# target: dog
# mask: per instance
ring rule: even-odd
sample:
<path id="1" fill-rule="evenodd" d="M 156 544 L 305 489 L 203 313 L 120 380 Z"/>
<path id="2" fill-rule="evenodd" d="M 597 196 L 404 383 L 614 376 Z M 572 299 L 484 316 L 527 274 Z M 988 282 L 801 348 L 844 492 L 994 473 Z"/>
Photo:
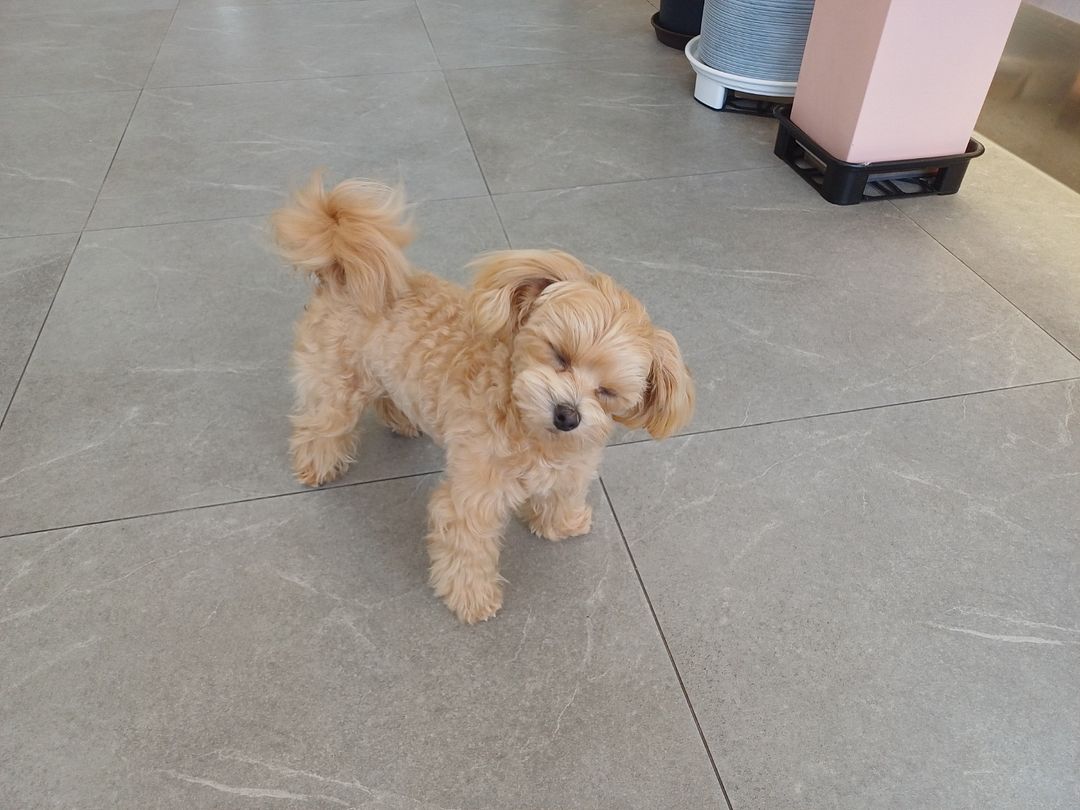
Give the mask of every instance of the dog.
<path id="1" fill-rule="evenodd" d="M 694 384 L 673 335 L 653 325 L 641 303 L 603 274 L 559 250 L 507 250 L 480 255 L 471 265 L 477 274 L 470 290 L 411 267 L 403 252 L 413 232 L 401 191 L 374 182 L 348 179 L 327 192 L 318 173 L 270 222 L 281 255 L 314 281 L 310 299 L 296 326 L 293 357 L 296 400 L 290 445 L 291 465 L 299 482 L 316 487 L 339 477 L 354 458 L 358 420 L 369 406 L 383 425 L 403 436 L 429 435 L 446 450 L 446 474 L 429 501 L 427 542 L 431 587 L 458 619 L 469 624 L 491 618 L 502 607 L 503 583 L 498 568 L 502 530 L 515 511 L 536 535 L 554 541 L 588 533 L 593 515 L 586 496 L 615 423 L 647 430 L 655 439 L 670 436 L 688 423 L 694 410 Z"/>

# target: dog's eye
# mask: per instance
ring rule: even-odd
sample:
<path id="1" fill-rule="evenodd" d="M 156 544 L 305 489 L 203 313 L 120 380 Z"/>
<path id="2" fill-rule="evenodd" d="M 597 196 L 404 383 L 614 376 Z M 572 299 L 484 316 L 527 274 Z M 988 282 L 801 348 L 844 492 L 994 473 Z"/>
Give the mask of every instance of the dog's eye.
<path id="1" fill-rule="evenodd" d="M 605 387 L 599 387 L 596 392 L 597 396 L 602 399 L 614 399 L 618 396 L 612 390 Z"/>
<path id="2" fill-rule="evenodd" d="M 568 359 L 565 354 L 552 345 L 550 347 L 553 354 L 556 365 L 558 366 L 560 370 L 565 370 L 569 368 L 570 364 Z"/>

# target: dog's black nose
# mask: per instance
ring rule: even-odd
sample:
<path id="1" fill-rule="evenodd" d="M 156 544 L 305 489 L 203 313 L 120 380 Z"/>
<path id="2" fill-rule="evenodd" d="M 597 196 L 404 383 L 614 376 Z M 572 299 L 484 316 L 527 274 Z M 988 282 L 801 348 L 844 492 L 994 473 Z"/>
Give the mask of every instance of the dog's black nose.
<path id="1" fill-rule="evenodd" d="M 557 404 L 554 410 L 553 424 L 559 431 L 573 431 L 580 423 L 580 415 L 578 411 L 574 406 L 567 404 Z"/>

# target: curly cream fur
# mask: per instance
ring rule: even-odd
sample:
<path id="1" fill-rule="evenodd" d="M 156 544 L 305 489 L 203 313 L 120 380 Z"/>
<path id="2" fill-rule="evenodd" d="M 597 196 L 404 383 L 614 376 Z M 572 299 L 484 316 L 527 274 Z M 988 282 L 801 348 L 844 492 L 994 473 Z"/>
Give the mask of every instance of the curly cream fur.
<path id="1" fill-rule="evenodd" d="M 368 406 L 388 428 L 405 435 L 427 434 L 446 449 L 447 474 L 429 502 L 430 585 L 461 621 L 471 623 L 492 617 L 503 603 L 498 565 L 501 536 L 506 521 L 516 511 L 540 537 L 558 540 L 587 533 L 592 519 L 586 496 L 614 422 L 645 428 L 658 439 L 673 434 L 691 419 L 694 387 L 673 336 L 653 326 L 641 304 L 606 276 L 557 251 L 503 251 L 479 257 L 475 282 L 469 291 L 411 267 L 403 252 L 411 235 L 401 194 L 380 184 L 350 179 L 327 192 L 318 176 L 271 220 L 283 256 L 316 279 L 311 298 L 297 325 L 293 359 L 297 397 L 290 448 L 294 471 L 300 481 L 316 487 L 341 475 L 354 457 L 357 423 Z M 581 423 L 570 431 L 555 429 L 552 412 L 559 403 L 574 407 Z"/>

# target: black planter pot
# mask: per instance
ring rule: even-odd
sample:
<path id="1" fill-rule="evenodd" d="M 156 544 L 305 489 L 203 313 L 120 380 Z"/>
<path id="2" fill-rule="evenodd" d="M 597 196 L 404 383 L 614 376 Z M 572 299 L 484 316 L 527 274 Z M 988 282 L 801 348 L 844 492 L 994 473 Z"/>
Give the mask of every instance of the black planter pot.
<path id="1" fill-rule="evenodd" d="M 704 0 L 661 0 L 659 11 L 651 19 L 657 39 L 663 44 L 680 50 L 684 49 L 688 41 L 700 33 L 703 12 Z"/>

